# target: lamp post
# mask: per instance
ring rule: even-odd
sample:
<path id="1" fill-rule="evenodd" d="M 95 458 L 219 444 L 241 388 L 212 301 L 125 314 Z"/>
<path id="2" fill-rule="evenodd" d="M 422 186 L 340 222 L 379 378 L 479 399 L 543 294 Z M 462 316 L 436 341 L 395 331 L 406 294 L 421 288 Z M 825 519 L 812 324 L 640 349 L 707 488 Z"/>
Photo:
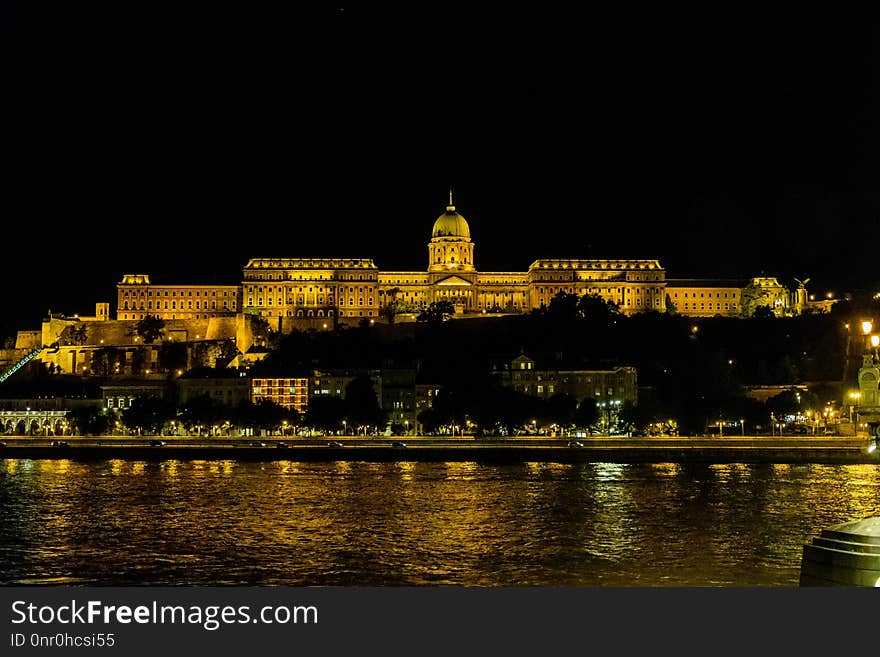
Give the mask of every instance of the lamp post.
<path id="1" fill-rule="evenodd" d="M 744 437 L 744 419 L 740 419 L 741 431 L 741 436 Z"/>

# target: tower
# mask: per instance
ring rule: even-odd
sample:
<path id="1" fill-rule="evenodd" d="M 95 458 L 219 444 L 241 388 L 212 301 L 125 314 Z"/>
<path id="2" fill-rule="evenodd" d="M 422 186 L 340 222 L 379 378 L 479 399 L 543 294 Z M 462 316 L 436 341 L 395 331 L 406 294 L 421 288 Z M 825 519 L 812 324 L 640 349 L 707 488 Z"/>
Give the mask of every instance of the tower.
<path id="1" fill-rule="evenodd" d="M 448 205 L 445 212 L 438 217 L 434 224 L 432 235 L 429 245 L 429 265 L 428 269 L 429 273 L 442 272 L 474 272 L 473 252 L 474 245 L 470 238 L 469 226 L 464 217 L 456 211 L 452 198 L 452 191 L 450 190 Z"/>

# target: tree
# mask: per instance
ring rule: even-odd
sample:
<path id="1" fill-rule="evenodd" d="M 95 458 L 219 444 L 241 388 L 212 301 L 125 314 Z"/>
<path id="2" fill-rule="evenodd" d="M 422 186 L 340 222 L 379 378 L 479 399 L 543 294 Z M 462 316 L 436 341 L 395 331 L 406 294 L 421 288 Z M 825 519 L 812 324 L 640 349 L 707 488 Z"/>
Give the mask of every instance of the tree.
<path id="1" fill-rule="evenodd" d="M 379 312 L 380 316 L 385 317 L 390 324 L 394 323 L 398 310 L 398 305 L 397 296 L 401 290 L 397 287 L 393 287 L 386 291 L 386 297 L 390 297 L 390 301 L 380 307 Z"/>
<path id="2" fill-rule="evenodd" d="M 251 328 L 254 344 L 264 347 L 267 347 L 270 343 L 272 331 L 267 320 L 259 315 L 254 314 L 250 315 L 251 321 Z"/>
<path id="3" fill-rule="evenodd" d="M 453 304 L 448 300 L 433 302 L 417 316 L 417 321 L 433 325 L 440 324 L 448 320 L 454 314 L 455 310 Z"/>
<path id="4" fill-rule="evenodd" d="M 767 410 L 772 413 L 778 418 L 788 415 L 795 415 L 808 410 L 816 411 L 821 407 L 818 396 L 806 390 L 801 390 L 793 387 L 768 399 L 766 403 Z"/>
<path id="5" fill-rule="evenodd" d="M 115 418 L 115 416 L 109 414 L 107 410 L 94 406 L 90 405 L 88 406 L 79 406 L 70 411 L 68 418 L 73 430 L 80 435 L 98 435 L 106 432 Z"/>
<path id="6" fill-rule="evenodd" d="M 546 309 L 546 315 L 556 320 L 564 322 L 573 321 L 578 318 L 579 314 L 578 306 L 579 302 L 577 295 L 561 291 L 552 297 Z"/>
<path id="7" fill-rule="evenodd" d="M 120 373 L 125 363 L 125 356 L 124 352 L 114 347 L 102 347 L 91 352 L 90 359 L 90 366 L 92 373 L 102 376 L 109 376 Z"/>
<path id="8" fill-rule="evenodd" d="M 161 433 L 165 424 L 177 416 L 176 408 L 162 398 L 149 396 L 151 397 L 139 397 L 133 400 L 129 408 L 123 410 L 122 415 L 123 423 L 130 429 L 140 432 L 156 434 Z"/>
<path id="9" fill-rule="evenodd" d="M 590 398 L 584 398 L 579 404 L 575 412 L 573 419 L 575 425 L 581 428 L 591 431 L 591 427 L 596 424 L 599 418 L 599 413 L 597 405 L 594 399 Z"/>
<path id="10" fill-rule="evenodd" d="M 556 393 L 547 400 L 546 407 L 546 416 L 551 422 L 564 427 L 570 425 L 574 419 L 577 408 L 577 403 L 575 399 L 566 393 Z"/>
<path id="11" fill-rule="evenodd" d="M 62 332 L 60 336 L 60 341 L 63 346 L 80 346 L 85 344 L 87 340 L 87 330 L 85 324 L 79 323 L 67 326 Z"/>
<path id="12" fill-rule="evenodd" d="M 436 432 L 442 424 L 442 422 L 438 412 L 433 408 L 428 408 L 418 413 L 417 418 L 418 422 L 422 425 L 422 431 L 427 434 L 432 434 Z"/>
<path id="13" fill-rule="evenodd" d="M 666 313 L 670 315 L 678 315 L 678 308 L 676 304 L 672 300 L 669 294 L 666 294 L 665 303 Z"/>
<path id="14" fill-rule="evenodd" d="M 144 373 L 149 362 L 149 348 L 145 347 L 141 347 L 133 349 L 130 363 L 132 375 L 140 375 Z"/>
<path id="15" fill-rule="evenodd" d="M 752 316 L 755 319 L 770 319 L 776 317 L 771 307 L 766 305 L 760 305 L 756 307 L 755 306 Z"/>
<path id="16" fill-rule="evenodd" d="M 158 364 L 159 368 L 165 371 L 173 371 L 186 369 L 187 361 L 187 344 L 180 342 L 166 342 L 159 347 L 158 360 Z"/>
<path id="17" fill-rule="evenodd" d="M 618 428 L 623 432 L 628 433 L 636 429 L 644 429 L 650 422 L 650 415 L 641 407 L 630 400 L 626 400 L 622 405 L 618 414 Z"/>
<path id="18" fill-rule="evenodd" d="M 451 387 L 443 387 L 434 399 L 433 408 L 437 413 L 441 425 L 456 425 L 461 426 L 465 424 L 467 408 L 466 409 L 467 400 L 466 396 L 459 389 L 458 391 Z"/>
<path id="19" fill-rule="evenodd" d="M 619 306 L 615 302 L 605 299 L 599 295 L 595 294 L 585 294 L 579 300 L 577 304 L 578 313 L 581 317 L 594 322 L 598 325 L 607 325 L 613 320 L 620 316 Z"/>
<path id="20" fill-rule="evenodd" d="M 313 428 L 327 431 L 335 431 L 339 429 L 343 421 L 346 417 L 346 407 L 345 402 L 341 397 L 333 395 L 317 396 L 310 400 L 306 411 L 305 424 Z"/>
<path id="21" fill-rule="evenodd" d="M 200 435 L 203 426 L 210 427 L 218 421 L 222 419 L 225 414 L 226 410 L 223 406 L 207 395 L 199 395 L 188 400 L 181 410 L 179 416 L 182 423 L 187 427 L 190 432 L 194 430 Z"/>
<path id="22" fill-rule="evenodd" d="M 346 415 L 351 423 L 356 426 L 378 426 L 384 423 L 384 414 L 381 409 L 371 380 L 368 376 L 362 375 L 353 379 L 346 387 L 345 397 Z"/>
<path id="23" fill-rule="evenodd" d="M 150 344 L 162 338 L 164 334 L 165 321 L 156 315 L 148 315 L 137 322 L 134 331 L 135 335 L 139 337 L 145 344 Z"/>
<path id="24" fill-rule="evenodd" d="M 251 429 L 260 429 L 273 432 L 279 429 L 282 423 L 288 415 L 283 407 L 268 400 L 263 400 L 256 404 L 245 400 L 235 410 L 234 415 L 236 424 Z"/>

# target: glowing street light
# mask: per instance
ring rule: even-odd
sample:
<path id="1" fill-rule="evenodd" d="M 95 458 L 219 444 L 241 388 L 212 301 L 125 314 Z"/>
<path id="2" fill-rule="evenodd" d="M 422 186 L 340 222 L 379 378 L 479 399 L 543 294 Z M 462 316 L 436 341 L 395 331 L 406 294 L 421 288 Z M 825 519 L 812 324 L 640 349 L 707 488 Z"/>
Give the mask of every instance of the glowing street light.
<path id="1" fill-rule="evenodd" d="M 877 348 L 880 344 L 880 335 L 874 334 L 870 336 L 870 340 L 872 347 Z"/>
<path id="2" fill-rule="evenodd" d="M 871 333 L 873 326 L 872 320 L 863 320 L 861 324 L 862 333 L 866 335 Z"/>

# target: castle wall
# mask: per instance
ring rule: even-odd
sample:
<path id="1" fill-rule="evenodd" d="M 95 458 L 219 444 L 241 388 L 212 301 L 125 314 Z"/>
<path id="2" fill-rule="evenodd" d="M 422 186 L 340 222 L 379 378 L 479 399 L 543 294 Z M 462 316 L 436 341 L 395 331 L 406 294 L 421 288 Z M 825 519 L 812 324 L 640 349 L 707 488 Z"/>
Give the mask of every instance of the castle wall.
<path id="1" fill-rule="evenodd" d="M 29 351 L 42 346 L 42 332 L 39 330 L 22 330 L 17 332 L 15 347 L 17 349 L 24 349 Z"/>

